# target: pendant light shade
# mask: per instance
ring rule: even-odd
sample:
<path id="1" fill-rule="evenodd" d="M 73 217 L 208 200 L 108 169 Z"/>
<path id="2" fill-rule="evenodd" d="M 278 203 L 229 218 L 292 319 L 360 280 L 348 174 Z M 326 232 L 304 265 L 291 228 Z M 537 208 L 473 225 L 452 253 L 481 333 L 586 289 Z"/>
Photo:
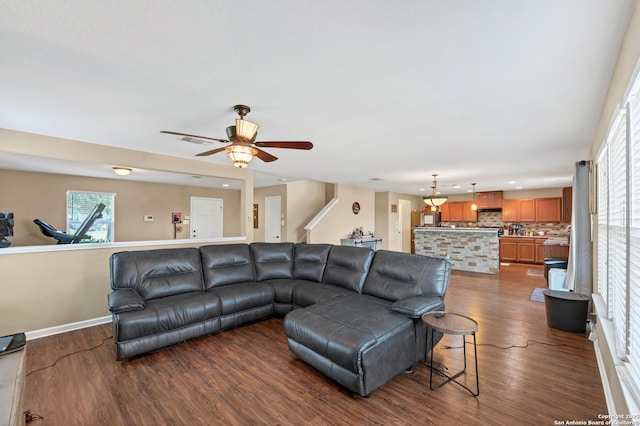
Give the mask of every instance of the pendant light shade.
<path id="1" fill-rule="evenodd" d="M 444 204 L 448 199 L 448 197 L 443 195 L 439 195 L 437 191 L 437 174 L 432 174 L 433 178 L 434 178 L 432 187 L 433 191 L 432 195 L 423 198 L 423 202 L 428 205 L 432 207 L 432 210 Z"/>

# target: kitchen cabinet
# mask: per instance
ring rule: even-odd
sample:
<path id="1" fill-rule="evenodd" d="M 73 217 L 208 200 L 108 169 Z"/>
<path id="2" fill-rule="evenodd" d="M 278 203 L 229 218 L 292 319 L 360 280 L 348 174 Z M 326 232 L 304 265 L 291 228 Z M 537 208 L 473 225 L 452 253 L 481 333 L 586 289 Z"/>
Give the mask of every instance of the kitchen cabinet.
<path id="1" fill-rule="evenodd" d="M 517 262 L 517 243 L 516 239 L 512 238 L 506 238 L 504 237 L 499 239 L 499 256 L 501 262 Z"/>
<path id="2" fill-rule="evenodd" d="M 441 206 L 441 222 L 477 222 L 477 212 L 472 210 L 471 209 L 472 201 L 456 201 L 452 202 L 448 202 Z"/>
<path id="3" fill-rule="evenodd" d="M 536 258 L 535 256 L 536 252 L 535 247 L 535 240 L 531 238 L 521 238 L 517 245 L 517 262 L 524 263 L 535 263 Z"/>
<path id="4" fill-rule="evenodd" d="M 535 263 L 538 264 L 544 264 L 545 253 L 545 249 L 544 242 L 548 239 L 544 238 L 536 238 L 535 241 Z"/>
<path id="5" fill-rule="evenodd" d="M 503 207 L 503 191 L 493 191 L 491 192 L 482 192 L 476 193 L 476 202 L 478 209 L 499 209 Z"/>
<path id="6" fill-rule="evenodd" d="M 544 248 L 543 243 L 545 239 L 543 238 L 509 237 L 500 237 L 500 261 L 503 262 L 534 263 L 543 263 L 544 255 Z M 537 240 L 540 240 L 539 244 Z"/>
<path id="7" fill-rule="evenodd" d="M 450 203 L 446 203 L 439 207 L 441 215 L 441 222 L 450 222 L 450 214 L 449 209 Z"/>
<path id="8" fill-rule="evenodd" d="M 571 223 L 572 213 L 572 187 L 564 187 L 562 194 L 562 223 Z"/>
<path id="9" fill-rule="evenodd" d="M 502 222 L 536 222 L 535 211 L 535 199 L 503 199 L 502 216 Z"/>
<path id="10" fill-rule="evenodd" d="M 473 203 L 473 201 L 464 201 L 466 202 L 462 202 L 462 221 L 465 222 L 477 222 L 477 211 L 473 210 L 472 209 L 471 207 Z"/>
<path id="11" fill-rule="evenodd" d="M 449 210 L 450 222 L 462 222 L 463 220 L 463 204 L 460 202 L 449 202 Z"/>
<path id="12" fill-rule="evenodd" d="M 536 222 L 535 209 L 535 199 L 520 199 L 519 222 Z"/>
<path id="13" fill-rule="evenodd" d="M 535 199 L 535 222 L 561 222 L 562 218 L 562 198 L 558 197 L 553 197 L 551 198 L 539 198 Z"/>

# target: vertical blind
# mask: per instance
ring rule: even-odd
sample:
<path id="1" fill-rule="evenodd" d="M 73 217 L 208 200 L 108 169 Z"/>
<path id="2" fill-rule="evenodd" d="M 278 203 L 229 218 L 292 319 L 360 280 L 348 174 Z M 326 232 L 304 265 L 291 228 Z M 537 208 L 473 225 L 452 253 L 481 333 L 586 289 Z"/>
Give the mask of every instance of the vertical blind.
<path id="1" fill-rule="evenodd" d="M 640 396 L 640 135 L 640 80 L 637 75 L 621 107 L 616 113 L 602 149 L 596 160 L 596 171 L 598 228 L 597 241 L 598 291 L 607 306 L 607 314 L 614 326 L 616 355 L 626 368 L 625 381 L 635 391 L 636 397 Z"/>

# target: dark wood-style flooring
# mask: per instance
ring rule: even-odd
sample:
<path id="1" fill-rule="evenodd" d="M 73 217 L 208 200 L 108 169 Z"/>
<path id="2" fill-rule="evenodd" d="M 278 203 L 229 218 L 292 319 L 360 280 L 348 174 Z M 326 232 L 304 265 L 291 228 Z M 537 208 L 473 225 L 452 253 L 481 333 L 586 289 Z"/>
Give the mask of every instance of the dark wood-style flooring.
<path id="1" fill-rule="evenodd" d="M 421 362 L 415 365 L 414 374 L 401 374 L 366 398 L 354 396 L 292 355 L 288 349 L 280 318 L 275 318 L 174 347 L 126 362 L 115 362 L 110 324 L 30 341 L 27 346 L 26 408 L 44 418 L 30 424 L 53 425 L 352 425 L 553 425 L 555 421 L 598 419 L 599 414 L 607 411 L 593 346 L 586 335 L 560 331 L 546 327 L 545 304 L 528 300 L 532 289 L 545 286 L 544 277 L 527 275 L 532 266 L 512 265 L 501 269 L 499 275 L 490 275 L 453 272 L 446 300 L 447 310 L 472 316 L 479 322 L 478 343 L 480 395 L 476 398 L 456 384 L 449 383 L 434 391 L 429 390 L 429 369 Z M 461 360 L 461 350 L 437 346 L 435 360 L 454 369 Z M 442 344 L 454 347 L 462 345 L 460 335 L 444 339 Z M 476 384 L 472 367 L 462 380 L 471 386 Z"/>

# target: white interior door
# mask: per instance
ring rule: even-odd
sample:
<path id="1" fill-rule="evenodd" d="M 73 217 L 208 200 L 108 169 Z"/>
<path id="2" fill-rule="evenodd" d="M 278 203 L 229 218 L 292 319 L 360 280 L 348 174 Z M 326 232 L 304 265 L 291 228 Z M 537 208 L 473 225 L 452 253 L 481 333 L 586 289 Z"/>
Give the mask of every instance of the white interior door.
<path id="1" fill-rule="evenodd" d="M 191 229 L 190 238 L 221 238 L 223 235 L 223 200 L 214 198 L 191 197 L 190 207 L 191 213 L 191 220 L 190 225 Z"/>
<path id="2" fill-rule="evenodd" d="M 265 242 L 281 242 L 281 228 L 282 224 L 281 209 L 281 197 L 279 196 L 265 197 Z"/>

